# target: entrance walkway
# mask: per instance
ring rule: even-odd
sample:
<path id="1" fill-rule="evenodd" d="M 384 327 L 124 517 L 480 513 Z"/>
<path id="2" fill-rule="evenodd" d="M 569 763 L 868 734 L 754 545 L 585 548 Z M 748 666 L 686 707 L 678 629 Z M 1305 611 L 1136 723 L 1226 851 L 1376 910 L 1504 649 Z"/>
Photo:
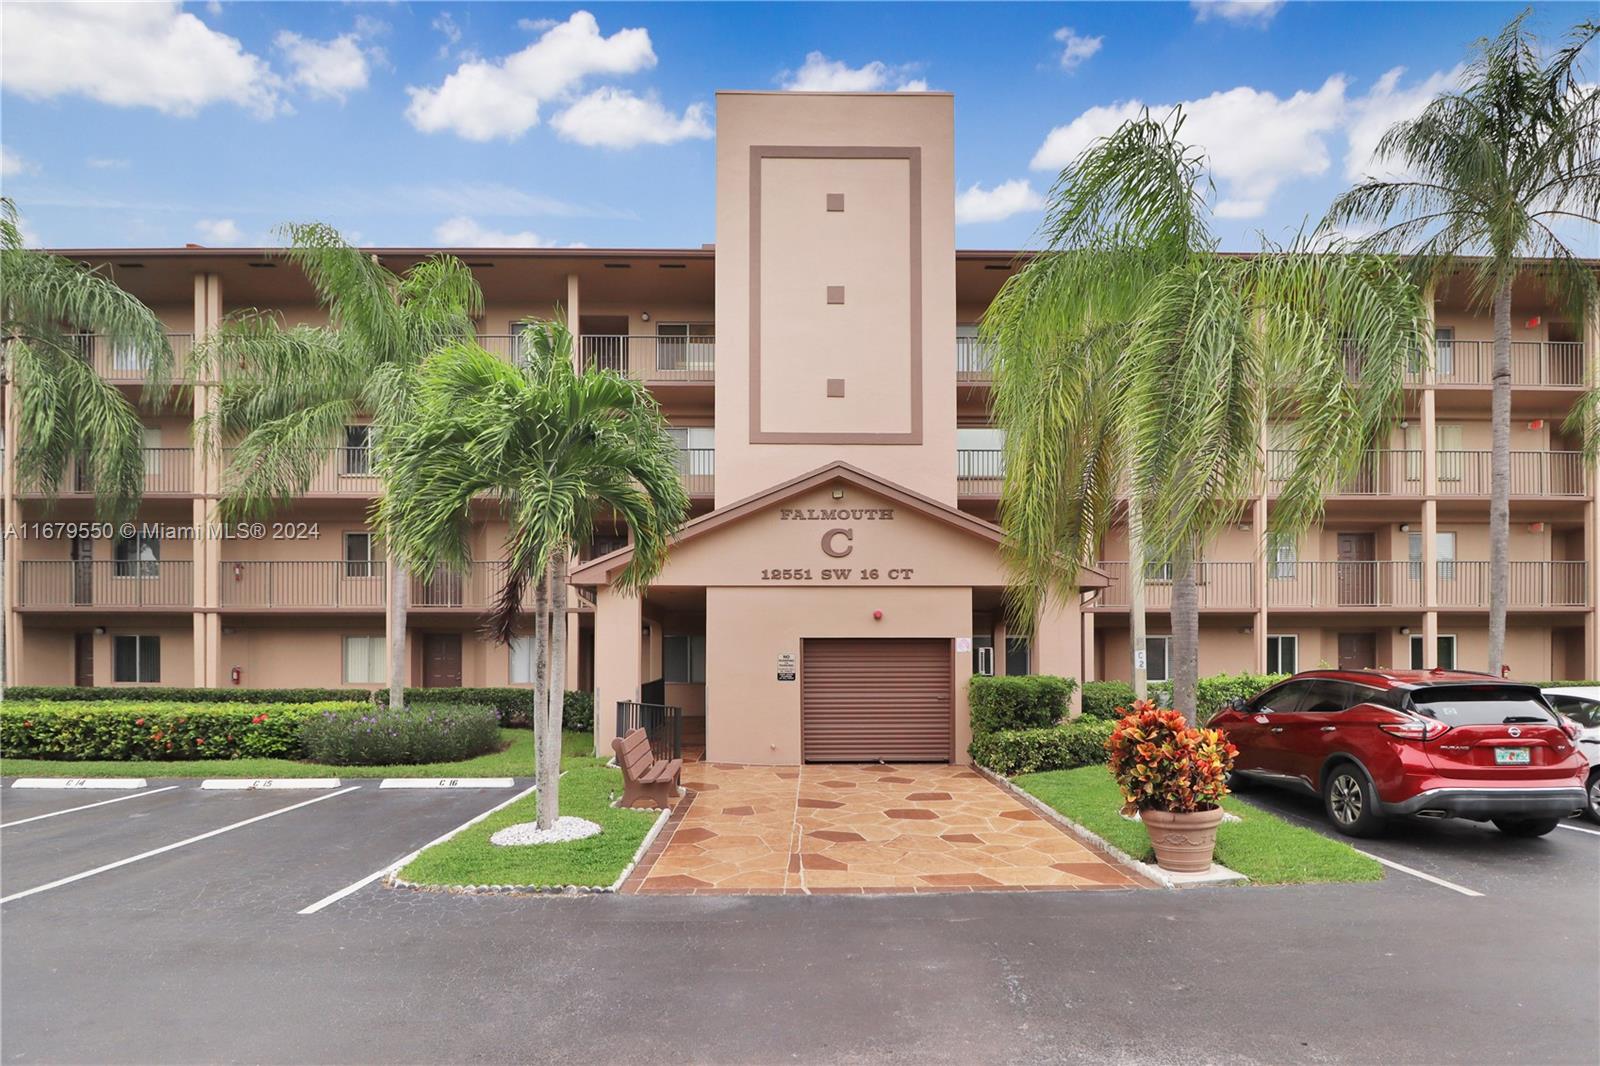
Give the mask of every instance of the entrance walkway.
<path id="1" fill-rule="evenodd" d="M 647 893 L 885 893 L 1138 887 L 1133 877 L 967 768 L 955 766 L 815 765 L 800 767 L 747 767 L 700 763 L 685 766 L 684 785 L 689 793 L 623 890 Z"/>

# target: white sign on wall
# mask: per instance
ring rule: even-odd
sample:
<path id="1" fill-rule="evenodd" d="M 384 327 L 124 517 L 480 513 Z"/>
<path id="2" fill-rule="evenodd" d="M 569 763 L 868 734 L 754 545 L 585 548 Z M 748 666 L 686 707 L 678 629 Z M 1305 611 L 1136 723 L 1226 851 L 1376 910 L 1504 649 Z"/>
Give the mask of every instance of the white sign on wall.
<path id="1" fill-rule="evenodd" d="M 797 674 L 797 665 L 795 655 L 789 652 L 779 653 L 777 660 L 777 681 L 795 681 Z"/>
<path id="2" fill-rule="evenodd" d="M 1147 670 L 1147 652 L 1143 649 L 1134 650 L 1134 665 L 1136 670 Z"/>
<path id="3" fill-rule="evenodd" d="M 955 643 L 956 647 L 955 649 L 957 653 L 970 653 L 972 650 L 972 638 L 968 637 L 957 637 Z"/>

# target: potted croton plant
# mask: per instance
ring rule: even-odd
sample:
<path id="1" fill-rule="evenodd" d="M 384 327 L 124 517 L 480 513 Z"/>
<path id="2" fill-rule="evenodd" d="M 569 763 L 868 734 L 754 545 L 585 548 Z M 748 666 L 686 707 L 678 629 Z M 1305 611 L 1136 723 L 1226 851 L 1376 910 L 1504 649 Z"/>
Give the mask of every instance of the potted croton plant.
<path id="1" fill-rule="evenodd" d="M 1180 712 L 1160 708 L 1150 701 L 1135 701 L 1122 717 L 1107 742 L 1110 769 L 1125 798 L 1124 814 L 1136 812 L 1147 829 L 1159 867 L 1176 872 L 1204 871 L 1211 866 L 1217 828 L 1222 820 L 1221 798 L 1227 794 L 1226 777 L 1237 751 L 1218 730 L 1190 727 Z"/>

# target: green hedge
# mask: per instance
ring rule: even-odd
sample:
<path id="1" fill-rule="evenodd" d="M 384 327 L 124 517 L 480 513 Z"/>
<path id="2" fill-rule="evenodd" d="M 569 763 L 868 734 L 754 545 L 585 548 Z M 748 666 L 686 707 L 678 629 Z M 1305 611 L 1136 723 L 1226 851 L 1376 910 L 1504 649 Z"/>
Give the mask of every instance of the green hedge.
<path id="1" fill-rule="evenodd" d="M 573 690 L 567 690 L 564 694 L 562 729 L 567 731 L 584 732 L 592 732 L 595 712 L 593 693 Z"/>
<path id="2" fill-rule="evenodd" d="M 13 686 L 6 690 L 7 702 L 35 700 L 85 702 L 136 700 L 197 704 L 223 703 L 238 704 L 264 703 L 289 704 L 335 701 L 377 701 L 378 706 L 387 706 L 388 689 L 320 688 L 186 688 L 163 686 L 78 687 L 72 686 Z M 407 702 L 491 705 L 499 713 L 502 725 L 517 727 L 529 726 L 535 697 L 530 687 L 487 687 L 479 688 L 406 688 Z M 569 691 L 565 693 L 565 718 L 570 729 L 585 730 L 592 728 L 593 702 L 591 694 Z"/>
<path id="3" fill-rule="evenodd" d="M 1087 718 L 1109 721 L 1114 721 L 1121 717 L 1119 710 L 1131 703 L 1134 697 L 1131 684 L 1119 681 L 1096 681 L 1083 683 L 1082 715 Z"/>
<path id="4" fill-rule="evenodd" d="M 1074 679 L 1045 675 L 1011 676 L 974 675 L 969 682 L 968 692 L 971 727 L 975 735 L 1010 730 L 1048 727 L 1065 718 L 1068 712 L 1068 703 L 1075 686 Z"/>
<path id="5" fill-rule="evenodd" d="M 132 699 L 93 702 L 52 702 L 10 699 L 0 706 L 0 753 L 6 756 L 82 760 L 176 760 L 257 757 L 296 757 L 301 753 L 300 728 L 310 717 L 325 712 L 358 711 L 371 705 L 348 701 L 300 703 L 201 703 Z"/>
<path id="6" fill-rule="evenodd" d="M 421 702 L 395 710 L 362 705 L 340 709 L 326 708 L 301 722 L 299 738 L 306 757 L 316 763 L 347 766 L 404 765 L 455 761 L 485 754 L 499 748 L 499 715 L 491 706 L 437 702 Z"/>
<path id="7" fill-rule="evenodd" d="M 1196 704 L 1197 720 L 1203 724 L 1223 709 L 1230 700 L 1236 698 L 1251 698 L 1267 688 L 1291 676 L 1287 674 L 1264 674 L 1241 673 L 1216 675 L 1200 678 L 1197 683 Z M 1171 706 L 1171 682 L 1151 683 L 1151 695 L 1163 706 Z"/>
<path id="8" fill-rule="evenodd" d="M 1006 731 L 975 736 L 968 751 L 977 763 L 1003 776 L 1064 769 L 1107 762 L 1107 755 L 1104 746 L 1114 727 L 1110 721 L 1080 719 L 1073 722 L 1049 728 Z"/>

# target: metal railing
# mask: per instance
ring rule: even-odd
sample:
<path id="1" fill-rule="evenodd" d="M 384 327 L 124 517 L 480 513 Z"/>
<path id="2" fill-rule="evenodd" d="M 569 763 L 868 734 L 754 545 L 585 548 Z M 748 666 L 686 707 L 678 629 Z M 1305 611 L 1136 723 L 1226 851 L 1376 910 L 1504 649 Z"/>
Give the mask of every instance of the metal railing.
<path id="1" fill-rule="evenodd" d="M 1272 608 L 1304 608 L 1423 607 L 1422 572 L 1419 565 L 1403 560 L 1323 561 L 1303 561 L 1289 562 L 1272 560 L 1267 562 L 1267 605 Z"/>
<path id="2" fill-rule="evenodd" d="M 98 334 L 78 334 L 75 339 L 80 355 L 93 369 L 97 375 L 109 381 L 120 383 L 145 383 L 151 363 L 150 355 L 134 346 L 113 343 L 109 338 Z M 168 332 L 167 337 L 174 355 L 172 376 L 175 381 L 181 378 L 193 347 L 193 334 L 188 332 Z"/>
<path id="3" fill-rule="evenodd" d="M 493 603 L 504 586 L 506 564 L 502 561 L 473 562 L 464 575 L 442 568 L 430 576 L 412 575 L 410 589 L 410 607 L 419 609 L 452 608 L 487 610 Z M 531 611 L 533 588 L 530 583 L 526 589 L 524 609 Z"/>
<path id="4" fill-rule="evenodd" d="M 956 341 L 956 377 L 958 382 L 987 382 L 992 380 L 995 359 L 993 346 L 976 337 L 957 336 Z"/>
<path id="5" fill-rule="evenodd" d="M 982 496 L 999 496 L 1004 476 L 1004 452 L 997 449 L 957 449 L 957 471 L 958 491 L 959 495 Z"/>
<path id="6" fill-rule="evenodd" d="M 1335 495 L 1363 496 L 1420 496 L 1423 491 L 1423 451 L 1415 449 L 1386 449 L 1368 452 L 1353 476 L 1335 490 Z M 1267 495 L 1275 495 L 1282 491 L 1292 474 L 1299 455 L 1299 449 L 1268 449 L 1266 456 Z"/>
<path id="7" fill-rule="evenodd" d="M 616 737 L 624 737 L 635 728 L 644 728 L 655 759 L 668 761 L 682 758 L 682 709 L 676 706 L 628 701 L 618 701 L 616 716 Z"/>
<path id="8" fill-rule="evenodd" d="M 383 561 L 307 561 L 285 560 L 259 561 L 224 561 L 220 565 L 219 602 L 223 608 L 360 609 L 381 609 L 387 602 L 387 572 Z"/>
<path id="9" fill-rule="evenodd" d="M 583 367 L 614 371 L 636 380 L 652 383 L 685 382 L 713 382 L 715 375 L 715 336 L 612 335 L 585 334 L 579 340 Z"/>
<path id="10" fill-rule="evenodd" d="M 678 450 L 678 469 L 686 491 L 691 496 L 710 496 L 714 494 L 715 448 L 683 448 Z"/>
<path id="11" fill-rule="evenodd" d="M 1512 609 L 1579 608 L 1588 606 L 1586 561 L 1559 560 L 1555 561 L 1514 561 L 1509 564 L 1507 606 Z M 1487 609 L 1490 604 L 1491 565 L 1485 561 L 1437 561 L 1436 604 L 1440 609 Z"/>
<path id="12" fill-rule="evenodd" d="M 25 560 L 20 562 L 16 603 L 20 607 L 79 608 L 143 608 L 190 607 L 194 601 L 190 560 L 138 560 Z"/>
<path id="13" fill-rule="evenodd" d="M 1531 496 L 1581 497 L 1588 493 L 1587 469 L 1581 453 L 1576 451 L 1513 450 L 1510 456 L 1510 490 L 1512 495 Z M 1442 496 L 1486 496 L 1490 494 L 1492 453 L 1487 450 L 1441 450 L 1437 452 L 1437 493 Z"/>
<path id="14" fill-rule="evenodd" d="M 1587 351 L 1582 341 L 1513 341 L 1511 345 L 1512 385 L 1582 387 L 1587 381 Z M 1437 340 L 1434 351 L 1433 377 L 1434 383 L 1446 385 L 1491 385 L 1495 343 L 1491 340 L 1458 340 Z"/>
<path id="15" fill-rule="evenodd" d="M 142 493 L 146 496 L 171 495 L 186 495 L 191 492 L 192 478 L 192 449 L 187 447 L 143 448 L 144 472 Z M 87 464 L 79 458 L 70 463 L 59 488 L 60 496 L 92 496 L 94 492 L 92 477 Z M 25 496 L 43 496 L 42 492 L 30 488 L 18 494 Z"/>
<path id="16" fill-rule="evenodd" d="M 329 448 L 329 457 L 314 474 L 302 495 L 327 495 L 357 497 L 369 497 L 379 495 L 382 486 L 373 466 L 374 454 L 370 447 L 340 447 Z M 241 474 L 233 468 L 239 449 L 229 448 L 223 450 L 224 468 L 223 473 L 225 490 L 231 487 Z"/>
<path id="17" fill-rule="evenodd" d="M 1247 561 L 1204 561 L 1196 565 L 1196 588 L 1199 607 L 1203 609 L 1253 609 L 1255 605 L 1254 563 Z M 1109 585 L 1100 591 L 1092 605 L 1097 608 L 1127 609 L 1131 602 L 1128 560 L 1107 560 L 1096 564 L 1110 579 Z M 1171 606 L 1172 583 L 1168 569 L 1148 566 L 1145 587 L 1145 602 L 1147 610 L 1168 611 Z"/>

